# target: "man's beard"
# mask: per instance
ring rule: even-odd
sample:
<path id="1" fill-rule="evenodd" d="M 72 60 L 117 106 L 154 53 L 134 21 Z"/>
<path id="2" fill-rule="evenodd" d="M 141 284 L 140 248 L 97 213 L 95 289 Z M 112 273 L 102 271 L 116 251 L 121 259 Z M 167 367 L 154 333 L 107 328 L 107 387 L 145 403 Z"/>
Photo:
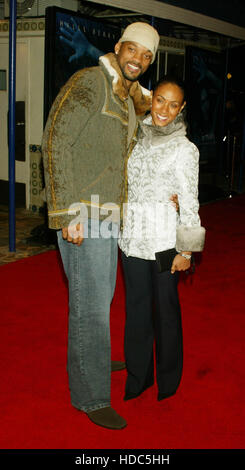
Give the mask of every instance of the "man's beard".
<path id="1" fill-rule="evenodd" d="M 127 74 L 124 70 L 125 69 L 121 69 L 123 77 L 127 80 L 128 80 L 132 82 L 134 82 L 138 80 L 141 75 L 143 75 L 144 71 L 143 73 L 142 69 L 136 77 L 132 77 L 132 76 Z"/>

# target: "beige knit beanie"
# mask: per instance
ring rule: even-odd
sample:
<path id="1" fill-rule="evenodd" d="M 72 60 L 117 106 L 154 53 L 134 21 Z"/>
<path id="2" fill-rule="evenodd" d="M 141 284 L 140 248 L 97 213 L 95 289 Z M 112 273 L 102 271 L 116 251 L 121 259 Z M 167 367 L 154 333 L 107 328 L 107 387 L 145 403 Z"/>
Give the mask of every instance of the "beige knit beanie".
<path id="1" fill-rule="evenodd" d="M 122 36 L 119 40 L 119 42 L 123 42 L 130 41 L 136 42 L 145 47 L 151 51 L 153 55 L 151 63 L 154 61 L 158 46 L 160 38 L 156 29 L 147 23 L 140 22 L 136 22 L 129 25 L 124 31 Z"/>

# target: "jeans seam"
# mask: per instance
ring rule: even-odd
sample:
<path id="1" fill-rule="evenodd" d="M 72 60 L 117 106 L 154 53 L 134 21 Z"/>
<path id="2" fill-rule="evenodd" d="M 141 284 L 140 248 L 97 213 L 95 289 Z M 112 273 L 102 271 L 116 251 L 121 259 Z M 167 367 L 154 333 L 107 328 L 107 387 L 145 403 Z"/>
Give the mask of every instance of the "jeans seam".
<path id="1" fill-rule="evenodd" d="M 89 385 L 86 375 L 84 364 L 84 344 L 82 340 L 83 334 L 81 316 L 79 302 L 79 272 L 80 274 L 79 251 L 78 253 L 79 248 L 80 247 L 74 246 L 75 250 L 75 257 L 74 255 L 75 263 L 74 271 L 76 267 L 76 281 L 75 292 L 76 300 L 75 304 L 76 312 L 78 319 L 78 330 L 79 352 L 79 369 L 85 383 L 86 388 L 87 388 L 88 395 L 93 396 L 93 394 Z"/>

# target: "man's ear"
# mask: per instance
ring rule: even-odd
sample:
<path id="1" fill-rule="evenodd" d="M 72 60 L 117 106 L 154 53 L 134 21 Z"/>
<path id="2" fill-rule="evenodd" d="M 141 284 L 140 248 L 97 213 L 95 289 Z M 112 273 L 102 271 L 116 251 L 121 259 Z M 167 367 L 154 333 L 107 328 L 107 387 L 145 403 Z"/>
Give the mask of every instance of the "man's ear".
<path id="1" fill-rule="evenodd" d="M 119 53 L 121 46 L 121 44 L 123 43 L 119 42 L 115 44 L 114 50 L 116 55 Z"/>

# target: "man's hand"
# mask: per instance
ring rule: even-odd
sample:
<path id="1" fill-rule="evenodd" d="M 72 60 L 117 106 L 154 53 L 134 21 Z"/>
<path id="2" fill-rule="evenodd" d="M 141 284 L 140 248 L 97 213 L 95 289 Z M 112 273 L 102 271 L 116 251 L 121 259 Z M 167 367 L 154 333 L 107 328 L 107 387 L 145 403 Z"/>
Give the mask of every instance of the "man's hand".
<path id="1" fill-rule="evenodd" d="M 71 63 L 75 61 L 81 61 L 84 56 L 88 56 L 96 62 L 98 62 L 99 57 L 104 54 L 104 53 L 91 44 L 87 39 L 84 33 L 81 31 L 76 22 L 72 17 L 71 20 L 72 26 L 65 22 L 64 25 L 60 27 L 60 39 L 62 43 L 68 46 L 73 50 L 73 54 L 69 57 L 68 62 Z"/>
<path id="2" fill-rule="evenodd" d="M 176 212 L 179 212 L 179 205 L 178 196 L 177 194 L 173 194 L 170 198 L 170 201 L 172 201 L 174 206 L 176 210 Z"/>
<path id="3" fill-rule="evenodd" d="M 89 46 L 89 42 L 83 32 L 79 29 L 77 24 L 75 20 L 71 19 L 73 27 L 66 23 L 60 27 L 60 38 L 61 42 L 73 49 L 74 53 L 70 56 L 68 60 L 70 63 L 76 60 L 82 59 L 86 52 Z"/>
<path id="4" fill-rule="evenodd" d="M 171 269 L 171 273 L 174 274 L 176 270 L 177 271 L 185 271 L 190 268 L 191 262 L 191 260 L 188 260 L 179 254 L 177 254 L 174 259 L 172 265 Z M 188 252 L 188 254 L 192 254 L 190 253 Z"/>
<path id="5" fill-rule="evenodd" d="M 73 243 L 79 246 L 82 244 L 84 237 L 84 229 L 83 224 L 79 223 L 76 225 L 68 225 L 70 226 L 62 229 L 62 233 L 63 239 Z"/>

